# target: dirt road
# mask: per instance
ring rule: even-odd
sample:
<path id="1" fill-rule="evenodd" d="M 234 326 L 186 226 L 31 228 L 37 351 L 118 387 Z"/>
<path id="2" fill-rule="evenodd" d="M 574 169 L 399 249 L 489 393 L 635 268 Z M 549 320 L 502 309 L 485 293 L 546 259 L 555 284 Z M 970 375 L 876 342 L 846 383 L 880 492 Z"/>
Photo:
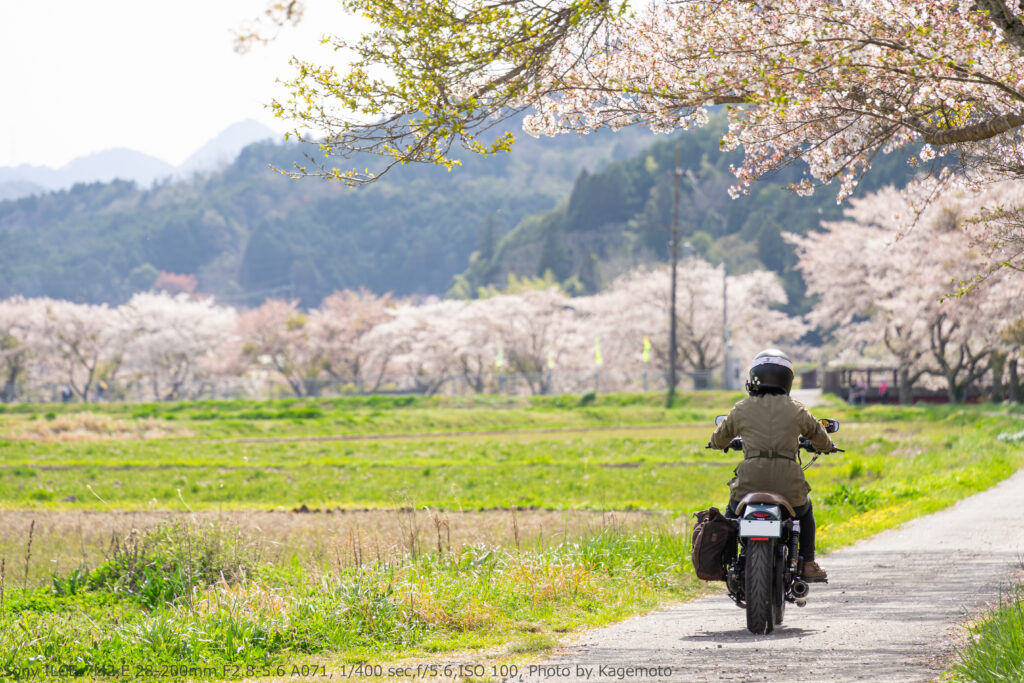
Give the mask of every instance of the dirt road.
<path id="1" fill-rule="evenodd" d="M 819 559 L 830 575 L 830 585 L 814 585 L 806 608 L 787 607 L 785 622 L 770 636 L 755 636 L 746 631 L 744 613 L 723 595 L 683 604 L 588 634 L 550 659 L 547 670 L 533 670 L 527 680 L 715 681 L 928 681 L 949 665 L 964 616 L 978 614 L 1019 574 L 1024 550 L 1024 470 L 994 488 L 963 501 L 946 510 L 917 520 Z"/>

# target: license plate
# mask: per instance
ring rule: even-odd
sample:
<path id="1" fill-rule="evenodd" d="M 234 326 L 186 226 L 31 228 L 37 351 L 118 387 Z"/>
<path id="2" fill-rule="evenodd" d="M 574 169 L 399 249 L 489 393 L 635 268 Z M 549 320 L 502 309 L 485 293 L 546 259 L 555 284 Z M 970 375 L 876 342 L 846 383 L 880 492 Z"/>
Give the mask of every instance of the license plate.
<path id="1" fill-rule="evenodd" d="M 770 520 L 756 520 L 740 519 L 740 537 L 770 537 L 777 538 L 781 536 L 781 522 Z"/>

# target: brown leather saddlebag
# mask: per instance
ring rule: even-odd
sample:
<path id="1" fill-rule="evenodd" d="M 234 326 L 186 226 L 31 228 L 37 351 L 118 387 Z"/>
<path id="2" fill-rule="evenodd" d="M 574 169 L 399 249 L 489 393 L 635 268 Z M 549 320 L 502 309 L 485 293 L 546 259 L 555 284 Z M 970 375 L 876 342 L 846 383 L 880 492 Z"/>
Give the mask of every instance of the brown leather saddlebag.
<path id="1" fill-rule="evenodd" d="M 735 543 L 732 524 L 715 506 L 693 514 L 697 519 L 692 536 L 691 558 L 697 577 L 707 581 L 725 580 L 725 558 L 730 542 Z"/>

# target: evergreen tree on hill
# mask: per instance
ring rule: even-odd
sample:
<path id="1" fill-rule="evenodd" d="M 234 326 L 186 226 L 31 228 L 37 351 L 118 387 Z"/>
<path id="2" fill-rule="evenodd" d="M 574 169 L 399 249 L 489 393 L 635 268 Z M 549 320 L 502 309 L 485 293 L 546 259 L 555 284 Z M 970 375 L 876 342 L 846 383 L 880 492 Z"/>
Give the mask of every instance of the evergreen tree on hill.
<path id="1" fill-rule="evenodd" d="M 691 242 L 695 252 L 738 273 L 764 267 L 779 273 L 789 298 L 787 310 L 793 314 L 807 310 L 804 282 L 795 268 L 794 248 L 782 239 L 782 232 L 805 234 L 819 229 L 821 222 L 840 219 L 843 207 L 836 202 L 835 188 L 822 190 L 809 198 L 799 197 L 783 187 L 800 176 L 794 168 L 755 185 L 750 195 L 732 199 L 726 190 L 735 180 L 728 168 L 740 157 L 718 152 L 718 141 L 726 125 L 722 116 L 704 128 L 659 139 L 642 152 L 595 172 L 581 170 L 566 201 L 547 212 L 527 217 L 500 240 L 491 260 L 477 258 L 453 283 L 449 296 L 472 296 L 483 285 L 502 280 L 510 273 L 524 275 L 552 273 L 567 291 L 593 291 L 597 271 L 610 278 L 638 264 L 667 261 L 676 149 L 680 150 L 681 166 L 679 216 L 682 240 Z M 905 185 L 914 171 L 897 157 L 883 157 L 875 161 L 875 170 L 866 180 L 858 196 L 886 184 Z"/>

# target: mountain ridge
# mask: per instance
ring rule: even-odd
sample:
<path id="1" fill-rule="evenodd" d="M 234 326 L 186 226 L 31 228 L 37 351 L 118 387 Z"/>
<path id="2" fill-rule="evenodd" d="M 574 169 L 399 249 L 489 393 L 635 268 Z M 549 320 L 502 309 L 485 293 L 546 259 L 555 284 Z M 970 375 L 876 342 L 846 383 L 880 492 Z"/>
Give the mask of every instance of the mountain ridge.
<path id="1" fill-rule="evenodd" d="M 77 157 L 59 168 L 21 164 L 14 166 L 0 167 L 0 200 L 13 199 L 43 192 L 68 189 L 80 183 L 110 182 L 116 180 L 128 180 L 143 186 L 149 186 L 158 181 L 170 178 L 183 178 L 193 174 L 211 172 L 230 164 L 247 145 L 277 137 L 272 129 L 252 119 L 247 119 L 230 125 L 198 148 L 183 162 L 176 166 L 154 156 L 126 148 L 112 148 Z"/>

